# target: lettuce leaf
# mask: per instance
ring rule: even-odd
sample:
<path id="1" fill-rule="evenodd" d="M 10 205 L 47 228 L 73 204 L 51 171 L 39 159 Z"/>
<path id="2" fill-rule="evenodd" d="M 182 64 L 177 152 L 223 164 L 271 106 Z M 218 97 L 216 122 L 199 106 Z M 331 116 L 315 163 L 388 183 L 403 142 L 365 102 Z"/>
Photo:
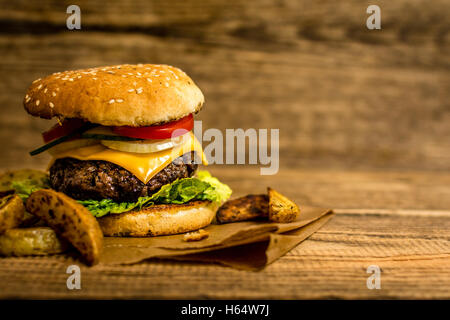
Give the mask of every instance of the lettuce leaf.
<path id="1" fill-rule="evenodd" d="M 225 202 L 231 196 L 232 192 L 231 188 L 225 184 L 220 182 L 217 178 L 212 176 L 208 171 L 198 171 L 197 175 L 197 179 L 204 182 L 208 183 L 214 188 L 205 189 L 204 193 L 206 199 L 203 200 L 209 200 L 221 203 Z M 214 198 L 216 200 L 210 200 Z"/>
<path id="2" fill-rule="evenodd" d="M 116 214 L 146 207 L 157 204 L 181 204 L 196 200 L 207 200 L 220 203 L 227 200 L 231 195 L 232 191 L 228 186 L 220 182 L 217 178 L 213 177 L 206 171 L 199 171 L 196 177 L 179 179 L 169 184 L 165 185 L 157 192 L 150 196 L 145 197 L 141 197 L 135 202 L 126 202 L 118 203 L 110 199 L 77 201 L 85 206 L 95 217 L 101 217 L 108 214 Z"/>
<path id="3" fill-rule="evenodd" d="M 11 182 L 11 188 L 15 190 L 18 196 L 25 202 L 27 198 L 31 195 L 32 192 L 42 189 L 50 187 L 47 179 L 43 179 L 41 180 L 19 180 Z"/>

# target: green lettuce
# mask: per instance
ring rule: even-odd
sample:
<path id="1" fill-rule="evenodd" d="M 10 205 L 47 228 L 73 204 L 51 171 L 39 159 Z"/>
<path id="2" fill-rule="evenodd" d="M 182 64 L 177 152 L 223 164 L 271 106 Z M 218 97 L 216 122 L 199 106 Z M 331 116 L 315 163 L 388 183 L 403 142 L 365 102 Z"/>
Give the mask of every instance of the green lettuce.
<path id="1" fill-rule="evenodd" d="M 199 171 L 196 177 L 179 179 L 169 184 L 165 185 L 157 192 L 151 196 L 141 197 L 135 202 L 115 202 L 110 199 L 77 201 L 83 205 L 96 217 L 101 217 L 108 214 L 116 214 L 146 207 L 157 204 L 181 204 L 196 200 L 208 200 L 214 202 L 220 203 L 227 200 L 231 195 L 232 191 L 228 186 L 220 182 L 217 178 L 213 177 L 206 171 Z"/>
<path id="2" fill-rule="evenodd" d="M 228 185 L 221 183 L 218 179 L 214 177 L 207 171 L 198 171 L 196 178 L 202 181 L 210 184 L 214 188 L 209 188 L 204 191 L 205 197 L 209 200 L 221 203 L 226 201 L 232 195 L 232 191 Z"/>
<path id="3" fill-rule="evenodd" d="M 31 195 L 31 193 L 41 189 L 48 188 L 50 188 L 49 183 L 47 179 L 39 179 L 34 180 L 19 180 L 11 182 L 11 183 L 10 187 L 15 190 L 16 194 L 25 202 L 27 198 Z"/>

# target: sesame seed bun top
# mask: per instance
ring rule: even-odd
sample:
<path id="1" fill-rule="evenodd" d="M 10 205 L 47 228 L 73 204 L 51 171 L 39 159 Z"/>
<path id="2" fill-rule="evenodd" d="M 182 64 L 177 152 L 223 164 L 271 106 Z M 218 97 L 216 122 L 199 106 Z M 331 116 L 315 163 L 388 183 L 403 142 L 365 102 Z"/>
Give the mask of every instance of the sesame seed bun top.
<path id="1" fill-rule="evenodd" d="M 204 101 L 203 94 L 190 77 L 180 69 L 166 65 L 139 64 L 137 65 L 121 65 L 93 68 L 55 73 L 45 78 L 35 80 L 28 89 L 24 99 L 24 107 L 32 115 L 48 119 L 53 117 L 74 118 L 80 118 L 90 122 L 108 126 L 146 126 L 170 121 L 178 119 L 200 110 Z"/>

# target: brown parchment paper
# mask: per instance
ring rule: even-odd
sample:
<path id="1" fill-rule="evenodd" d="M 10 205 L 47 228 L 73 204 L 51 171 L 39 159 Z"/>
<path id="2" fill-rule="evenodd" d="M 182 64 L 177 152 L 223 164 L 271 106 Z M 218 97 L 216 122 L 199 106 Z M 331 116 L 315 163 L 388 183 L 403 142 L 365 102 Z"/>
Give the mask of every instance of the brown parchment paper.
<path id="1" fill-rule="evenodd" d="M 261 221 L 252 221 L 232 223 L 220 225 L 213 224 L 204 229 L 209 232 L 209 238 L 200 241 L 190 242 L 183 241 L 183 234 L 177 235 L 143 238 L 105 237 L 103 253 L 100 259 L 100 264 L 130 264 L 139 262 L 143 260 L 152 258 L 184 260 L 217 263 L 240 269 L 260 269 L 274 261 L 285 254 L 316 231 L 331 218 L 332 211 L 328 209 L 311 207 L 303 207 L 300 215 L 296 222 L 284 224 Z"/>

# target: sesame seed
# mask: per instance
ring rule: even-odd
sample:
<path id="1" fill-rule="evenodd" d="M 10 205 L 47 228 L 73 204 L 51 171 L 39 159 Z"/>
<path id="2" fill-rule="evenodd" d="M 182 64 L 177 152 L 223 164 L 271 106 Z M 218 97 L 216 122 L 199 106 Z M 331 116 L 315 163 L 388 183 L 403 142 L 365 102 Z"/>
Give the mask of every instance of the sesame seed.
<path id="1" fill-rule="evenodd" d="M 130 92 L 130 93 L 136 90 L 134 89 L 129 89 L 128 92 Z"/>
<path id="2" fill-rule="evenodd" d="M 27 93 L 25 97 L 27 100 L 29 97 L 29 95 Z"/>
<path id="3" fill-rule="evenodd" d="M 91 78 L 94 80 L 97 80 L 97 78 L 95 77 Z"/>
<path id="4" fill-rule="evenodd" d="M 51 102 L 49 102 L 49 106 L 52 108 L 54 108 L 54 104 Z"/>
<path id="5" fill-rule="evenodd" d="M 54 92 L 52 92 L 52 96 L 55 97 L 56 95 L 56 93 Z"/>
<path id="6" fill-rule="evenodd" d="M 74 81 L 74 79 L 72 78 L 70 78 L 69 81 Z"/>
<path id="7" fill-rule="evenodd" d="M 37 88 L 38 90 L 42 88 L 42 84 L 40 84 Z"/>
<path id="8" fill-rule="evenodd" d="M 180 78 L 176 75 L 174 75 L 176 79 L 178 79 Z"/>
<path id="9" fill-rule="evenodd" d="M 149 82 L 151 82 L 153 81 L 149 78 L 147 78 L 148 83 Z"/>
<path id="10" fill-rule="evenodd" d="M 124 73 L 122 76 L 122 77 L 126 78 L 127 77 Z"/>
<path id="11" fill-rule="evenodd" d="M 36 102 L 36 106 L 39 106 L 40 102 L 40 100 L 37 100 Z"/>
<path id="12" fill-rule="evenodd" d="M 123 102 L 123 99 L 116 99 L 116 102 L 121 103 Z"/>
<path id="13" fill-rule="evenodd" d="M 113 71 L 108 71 L 109 74 L 115 74 L 115 72 Z"/>
<path id="14" fill-rule="evenodd" d="M 141 76 L 142 74 L 139 72 L 137 72 L 137 75 Z"/>
<path id="15" fill-rule="evenodd" d="M 158 74 L 154 74 L 154 77 L 159 77 L 159 75 Z"/>
<path id="16" fill-rule="evenodd" d="M 41 78 L 39 78 L 35 80 L 31 83 L 35 83 L 41 80 Z"/>
<path id="17" fill-rule="evenodd" d="M 170 78 L 168 77 L 166 77 L 166 80 L 170 81 Z"/>
<path id="18" fill-rule="evenodd" d="M 109 102 L 109 104 L 111 104 L 115 102 L 115 99 L 111 99 Z"/>
<path id="19" fill-rule="evenodd" d="M 48 90 L 48 88 L 45 88 L 43 92 L 46 93 Z"/>
<path id="20" fill-rule="evenodd" d="M 25 102 L 28 103 L 31 99 L 31 97 L 27 97 Z"/>
<path id="21" fill-rule="evenodd" d="M 165 81 L 165 86 L 168 87 L 169 87 L 169 84 L 166 82 Z"/>
<path id="22" fill-rule="evenodd" d="M 139 94 L 143 92 L 143 88 L 141 87 L 136 89 L 137 94 Z"/>

